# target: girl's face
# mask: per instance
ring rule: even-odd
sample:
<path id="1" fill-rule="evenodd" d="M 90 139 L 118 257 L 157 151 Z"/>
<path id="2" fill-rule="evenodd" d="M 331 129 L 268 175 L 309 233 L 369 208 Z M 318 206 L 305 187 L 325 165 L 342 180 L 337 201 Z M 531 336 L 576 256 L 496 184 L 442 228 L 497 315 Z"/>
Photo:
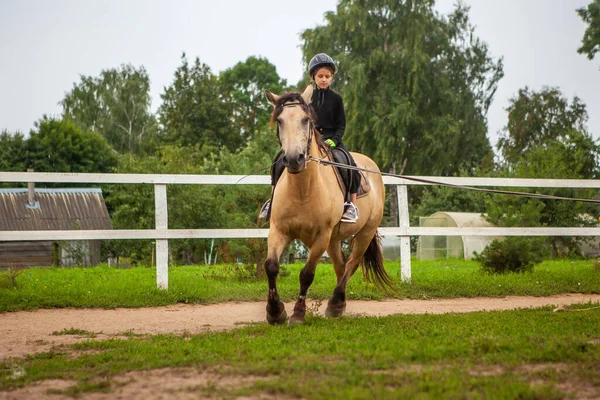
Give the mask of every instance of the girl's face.
<path id="1" fill-rule="evenodd" d="M 330 85 L 332 81 L 333 77 L 333 74 L 329 68 L 324 67 L 319 69 L 318 69 L 314 75 L 314 79 L 317 85 L 320 89 L 327 89 Z"/>

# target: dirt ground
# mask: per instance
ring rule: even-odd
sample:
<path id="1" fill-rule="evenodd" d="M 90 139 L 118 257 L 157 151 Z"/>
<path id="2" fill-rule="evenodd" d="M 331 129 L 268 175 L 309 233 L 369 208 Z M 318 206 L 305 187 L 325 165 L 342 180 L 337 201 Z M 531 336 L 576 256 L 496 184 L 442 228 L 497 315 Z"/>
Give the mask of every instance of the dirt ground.
<path id="1" fill-rule="evenodd" d="M 210 331 L 220 331 L 253 324 L 265 322 L 265 302 L 232 302 L 208 305 L 190 305 L 180 304 L 162 307 L 158 307 L 105 310 L 101 309 L 53 309 L 6 313 L 0 314 L 0 360 L 48 350 L 53 346 L 78 342 L 89 338 L 85 336 L 67 335 L 53 335 L 53 333 L 72 328 L 95 333 L 97 340 L 134 333 L 135 334 L 198 333 Z M 382 316 L 394 314 L 455 313 L 537 307 L 552 305 L 559 307 L 577 303 L 600 302 L 600 295 L 567 294 L 545 297 L 514 296 L 502 298 L 468 298 L 421 300 L 348 301 L 345 315 L 356 316 Z M 309 301 L 307 305 L 310 310 L 314 310 L 319 305 Z M 327 302 L 323 302 L 319 308 L 319 313 L 323 314 Z M 286 310 L 291 313 L 294 303 L 286 303 Z"/>
<path id="2" fill-rule="evenodd" d="M 226 330 L 257 323 L 265 323 L 265 302 L 232 302 L 209 305 L 188 305 L 180 304 L 162 307 L 106 310 L 100 309 L 54 309 L 0 314 L 0 360 L 16 358 L 37 352 L 46 351 L 55 346 L 87 340 L 90 336 L 58 335 L 52 333 L 72 328 L 93 332 L 96 340 L 118 337 L 130 334 L 195 333 Z M 273 377 L 229 376 L 189 367 L 128 372 L 111 378 L 110 393 L 85 393 L 85 398 L 94 400 L 111 399 L 146 400 L 177 399 L 220 398 L 219 391 L 248 386 L 255 382 Z M 362 301 L 348 301 L 346 315 L 355 316 L 382 316 L 394 314 L 455 313 L 553 306 L 559 311 L 565 306 L 588 302 L 600 302 L 600 295 L 568 294 L 544 297 L 467 298 L 451 299 Z M 77 383 L 73 381 L 54 379 L 34 383 L 12 391 L 0 391 L 0 400 L 37 399 L 68 400 L 73 398 L 61 392 Z M 560 389 L 580 399 L 595 399 L 600 397 L 598 388 L 579 383 L 568 382 Z M 289 399 L 265 393 L 237 399 L 243 400 L 260 400 Z M 308 301 L 309 310 L 323 313 L 327 305 Z M 547 365 L 548 371 L 560 369 L 561 365 Z M 290 313 L 294 304 L 286 302 L 286 308 Z M 25 371 L 13 370 L 15 376 Z"/>

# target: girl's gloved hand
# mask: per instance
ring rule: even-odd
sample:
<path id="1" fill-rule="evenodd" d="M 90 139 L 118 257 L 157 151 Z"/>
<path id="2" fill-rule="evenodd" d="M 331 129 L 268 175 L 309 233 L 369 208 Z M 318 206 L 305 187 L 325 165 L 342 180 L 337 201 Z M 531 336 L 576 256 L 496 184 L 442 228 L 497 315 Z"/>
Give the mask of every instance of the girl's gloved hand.
<path id="1" fill-rule="evenodd" d="M 335 142 L 332 139 L 328 139 L 323 142 L 325 143 L 331 147 L 331 148 L 335 148 L 336 146 Z"/>

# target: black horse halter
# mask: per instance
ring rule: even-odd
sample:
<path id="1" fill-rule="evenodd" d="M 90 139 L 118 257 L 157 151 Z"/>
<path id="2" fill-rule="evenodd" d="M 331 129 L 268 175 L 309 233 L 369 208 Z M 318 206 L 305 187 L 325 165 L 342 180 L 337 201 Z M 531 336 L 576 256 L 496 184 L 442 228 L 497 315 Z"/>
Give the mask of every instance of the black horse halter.
<path id="1" fill-rule="evenodd" d="M 310 113 L 306 112 L 309 116 L 309 135 L 307 143 L 307 146 L 305 154 L 305 169 L 307 163 L 311 161 L 312 158 L 310 154 L 310 148 L 313 136 L 314 124 L 312 118 L 310 118 Z M 303 102 L 298 101 L 294 102 L 289 102 L 281 105 L 278 107 L 284 108 L 282 107 L 300 106 L 306 111 L 307 105 Z M 279 127 L 277 127 L 277 138 L 281 148 L 281 142 L 279 134 Z"/>

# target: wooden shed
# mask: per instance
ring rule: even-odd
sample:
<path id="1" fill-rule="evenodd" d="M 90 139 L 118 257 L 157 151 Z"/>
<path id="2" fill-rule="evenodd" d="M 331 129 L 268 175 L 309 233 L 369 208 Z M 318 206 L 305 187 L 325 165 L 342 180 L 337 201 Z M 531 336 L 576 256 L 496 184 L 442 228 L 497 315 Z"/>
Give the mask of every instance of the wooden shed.
<path id="1" fill-rule="evenodd" d="M 100 230 L 112 229 L 110 217 L 100 188 L 34 189 L 31 183 L 29 189 L 0 189 L 0 231 L 76 230 Z M 101 240 L 82 240 L 80 241 L 63 241 L 59 242 L 45 241 L 0 242 L 0 267 L 16 267 L 62 265 L 97 265 L 100 261 Z"/>

